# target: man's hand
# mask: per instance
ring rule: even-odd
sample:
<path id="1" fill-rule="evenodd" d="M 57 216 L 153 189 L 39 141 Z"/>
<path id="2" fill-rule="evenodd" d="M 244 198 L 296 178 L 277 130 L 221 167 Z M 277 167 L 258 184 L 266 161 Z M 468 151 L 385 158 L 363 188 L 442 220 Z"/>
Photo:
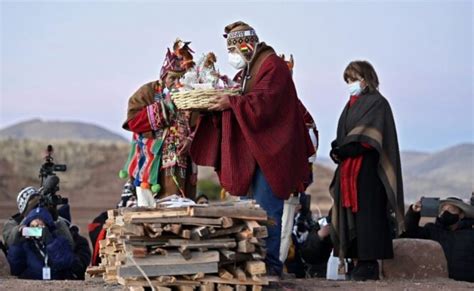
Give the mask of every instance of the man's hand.
<path id="1" fill-rule="evenodd" d="M 180 156 L 184 154 L 188 154 L 192 142 L 191 139 L 187 138 L 181 143 L 180 143 L 177 149 L 177 154 Z"/>
<path id="2" fill-rule="evenodd" d="M 320 229 L 319 229 L 317 233 L 321 240 L 322 239 L 323 239 L 327 237 L 330 233 L 330 228 L 331 228 L 330 224 L 328 224 L 324 226 Z"/>
<path id="3" fill-rule="evenodd" d="M 212 100 L 212 103 L 214 103 L 210 108 L 209 106 L 209 110 L 214 111 L 223 111 L 228 109 L 232 106 L 230 106 L 229 95 L 216 95 L 214 100 Z"/>
<path id="4" fill-rule="evenodd" d="M 421 200 L 417 201 L 414 205 L 413 203 L 411 207 L 414 212 L 420 212 L 421 210 Z"/>
<path id="5" fill-rule="evenodd" d="M 330 157 L 333 161 L 334 163 L 339 164 L 341 161 L 338 155 L 338 148 L 333 148 L 330 152 Z"/>

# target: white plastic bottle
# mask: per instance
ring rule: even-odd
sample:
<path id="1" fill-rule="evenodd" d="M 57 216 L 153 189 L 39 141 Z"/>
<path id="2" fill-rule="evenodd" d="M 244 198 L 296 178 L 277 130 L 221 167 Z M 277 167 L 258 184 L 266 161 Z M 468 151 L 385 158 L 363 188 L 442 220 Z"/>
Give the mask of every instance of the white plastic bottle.
<path id="1" fill-rule="evenodd" d="M 340 262 L 339 258 L 334 256 L 334 251 L 332 251 L 327 264 L 327 268 L 326 279 L 329 280 L 345 280 L 346 276 L 345 275 L 347 268 L 347 262 L 344 261 L 344 265 L 341 269 L 339 268 L 340 264 Z"/>

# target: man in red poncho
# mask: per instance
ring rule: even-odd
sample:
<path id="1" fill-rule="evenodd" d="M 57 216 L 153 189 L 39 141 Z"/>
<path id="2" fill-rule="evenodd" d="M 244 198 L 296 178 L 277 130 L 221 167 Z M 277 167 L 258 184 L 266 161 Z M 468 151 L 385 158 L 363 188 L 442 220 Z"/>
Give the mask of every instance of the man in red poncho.
<path id="1" fill-rule="evenodd" d="M 239 71 L 235 80 L 241 83 L 242 95 L 236 96 L 221 95 L 215 97 L 215 103 L 210 109 L 214 113 L 204 114 L 199 119 L 191 151 L 192 160 L 199 165 L 213 166 L 218 173 L 222 187 L 233 195 L 244 196 L 249 193 L 267 212 L 270 222 L 266 244 L 267 250 L 266 262 L 268 274 L 282 275 L 282 263 L 279 259 L 282 214 L 284 201 L 291 193 L 303 191 L 309 179 L 308 159 L 314 152 L 303 118 L 304 107 L 298 99 L 290 71 L 284 60 L 277 56 L 272 48 L 259 40 L 254 29 L 245 23 L 239 21 L 226 26 L 225 30 L 230 64 Z"/>

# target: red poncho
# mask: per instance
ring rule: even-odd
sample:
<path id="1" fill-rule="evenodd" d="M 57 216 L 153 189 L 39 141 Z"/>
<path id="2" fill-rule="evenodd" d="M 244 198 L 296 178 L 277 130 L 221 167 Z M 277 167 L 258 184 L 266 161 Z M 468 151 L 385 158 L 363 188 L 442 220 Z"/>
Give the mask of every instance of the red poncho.
<path id="1" fill-rule="evenodd" d="M 231 109 L 222 112 L 206 114 L 200 118 L 191 150 L 193 161 L 199 165 L 215 167 L 219 175 L 220 181 L 225 190 L 234 195 L 247 195 L 257 164 L 261 169 L 273 192 L 280 198 L 287 199 L 293 191 L 303 191 L 303 183 L 309 179 L 308 157 L 315 153 L 303 120 L 304 108 L 297 96 L 295 87 L 289 70 L 285 62 L 274 53 L 267 54 L 258 69 L 253 68 L 256 74 L 252 75 L 252 84 L 243 95 L 230 97 Z"/>

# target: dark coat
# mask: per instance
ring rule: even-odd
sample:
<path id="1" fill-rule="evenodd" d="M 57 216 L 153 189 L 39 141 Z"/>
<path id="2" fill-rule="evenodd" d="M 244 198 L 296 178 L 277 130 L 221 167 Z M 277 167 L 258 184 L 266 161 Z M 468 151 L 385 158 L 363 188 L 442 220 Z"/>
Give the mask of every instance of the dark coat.
<path id="1" fill-rule="evenodd" d="M 335 246 L 335 254 L 341 257 L 350 257 L 365 260 L 388 259 L 393 257 L 391 230 L 389 222 L 389 210 L 393 212 L 397 220 L 398 229 L 403 230 L 403 214 L 404 210 L 402 177 L 397 135 L 391 108 L 387 100 L 378 92 L 363 94 L 351 107 L 349 101 L 339 119 L 336 140 L 332 143 L 333 149 L 336 149 L 340 160 L 362 156 L 362 163 L 357 178 L 357 201 L 359 209 L 356 213 L 342 205 L 341 178 L 341 163 L 337 168 L 330 186 L 330 193 L 334 200 L 334 205 L 332 213 L 332 239 Z M 361 143 L 365 144 L 371 149 L 365 150 Z"/>
<path id="2" fill-rule="evenodd" d="M 91 261 L 91 251 L 88 240 L 84 237 L 79 234 L 79 230 L 76 226 L 72 226 L 70 229 L 75 244 L 74 251 L 74 258 L 73 262 L 71 266 L 71 271 L 68 279 L 77 280 L 85 280 L 85 272 Z"/>
<path id="3" fill-rule="evenodd" d="M 357 258 L 361 260 L 367 260 L 388 259 L 393 258 L 393 254 L 392 235 L 387 206 L 387 197 L 384 186 L 377 172 L 377 166 L 379 162 L 379 155 L 376 150 L 363 147 L 360 143 L 351 143 L 339 148 L 338 155 L 342 159 L 363 155 L 362 163 L 357 180 L 357 197 L 359 208 L 358 212 L 353 214 L 354 218 L 356 234 L 354 239 L 349 242 L 345 257 L 348 258 Z M 334 255 L 339 255 L 337 247 Z"/>
<path id="4" fill-rule="evenodd" d="M 456 280 L 474 282 L 474 230 L 471 223 L 464 223 L 461 219 L 457 229 L 451 230 L 440 224 L 436 223 L 427 223 L 424 227 L 419 227 L 420 213 L 413 211 L 410 207 L 405 216 L 405 225 L 406 231 L 403 237 L 426 239 L 437 241 L 442 246 L 447 260 L 448 266 L 449 277 Z"/>
<path id="5" fill-rule="evenodd" d="M 19 244 L 12 245 L 9 249 L 7 258 L 10 265 L 12 275 L 17 276 L 23 279 L 33 279 L 42 280 L 42 270 L 44 266 L 44 260 L 40 252 L 37 247 L 31 239 L 27 239 Z M 53 235 L 49 242 L 46 245 L 46 252 L 48 255 L 48 265 L 51 269 L 51 280 L 59 280 L 68 279 L 68 275 L 70 272 L 74 257 L 70 244 L 64 237 Z"/>

